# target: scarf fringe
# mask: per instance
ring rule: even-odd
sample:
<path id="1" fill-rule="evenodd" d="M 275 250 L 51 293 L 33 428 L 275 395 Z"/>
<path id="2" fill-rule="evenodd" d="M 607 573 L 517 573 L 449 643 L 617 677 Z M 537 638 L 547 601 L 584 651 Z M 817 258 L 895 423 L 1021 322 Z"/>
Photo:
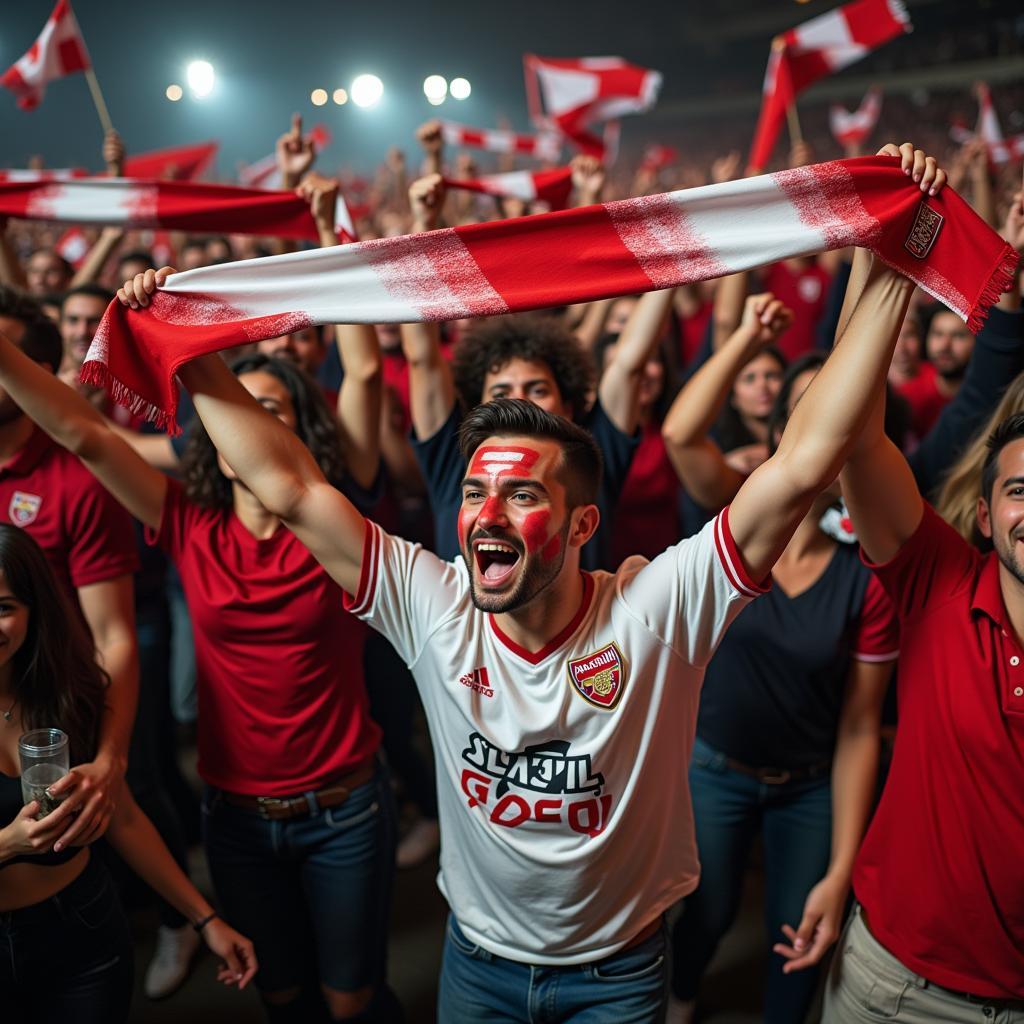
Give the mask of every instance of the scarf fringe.
<path id="1" fill-rule="evenodd" d="M 147 400 L 114 376 L 106 365 L 97 359 L 83 363 L 80 375 L 81 382 L 98 388 L 105 389 L 116 404 L 126 408 L 132 415 L 141 417 L 169 435 L 178 436 L 182 431 L 176 420 L 174 415 L 168 413 L 156 404 Z"/>
<path id="2" fill-rule="evenodd" d="M 979 333 L 988 317 L 989 309 L 998 302 L 1002 294 L 1013 287 L 1016 272 L 1020 256 L 1013 247 L 1007 244 L 1001 253 L 995 267 L 989 276 L 980 294 L 976 299 L 967 319 L 967 325 L 972 334 Z"/>

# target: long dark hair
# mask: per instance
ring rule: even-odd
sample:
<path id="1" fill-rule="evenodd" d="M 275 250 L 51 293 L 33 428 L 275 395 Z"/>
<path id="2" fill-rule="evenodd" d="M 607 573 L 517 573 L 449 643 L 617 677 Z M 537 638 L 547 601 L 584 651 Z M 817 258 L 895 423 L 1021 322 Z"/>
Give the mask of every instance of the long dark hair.
<path id="1" fill-rule="evenodd" d="M 755 443 L 757 440 L 745 425 L 739 412 L 733 403 L 732 390 L 729 397 L 713 427 L 714 436 L 721 450 L 726 453 L 738 448 Z M 760 350 L 749 362 L 766 355 L 775 360 L 783 374 L 787 369 L 787 360 L 780 350 L 774 346 L 769 345 Z M 742 367 L 740 373 L 744 372 Z"/>
<path id="2" fill-rule="evenodd" d="M 230 367 L 237 377 L 252 372 L 265 372 L 279 380 L 289 392 L 296 419 L 296 433 L 310 451 L 328 481 L 336 487 L 341 487 L 345 477 L 345 465 L 339 441 L 337 424 L 320 388 L 305 372 L 289 361 L 254 353 L 236 360 Z M 232 509 L 232 484 L 219 468 L 216 449 L 200 420 L 193 420 L 190 437 L 182 458 L 182 469 L 187 496 L 199 506 L 219 510 Z"/>
<path id="3" fill-rule="evenodd" d="M 40 546 L 23 530 L 8 524 L 0 524 L 0 567 L 11 593 L 30 610 L 25 640 L 12 659 L 13 696 L 21 710 L 22 722 L 26 730 L 57 726 L 69 735 L 71 764 L 91 762 L 96 750 L 109 676 L 96 662 L 96 651 L 86 627 L 61 588 Z"/>

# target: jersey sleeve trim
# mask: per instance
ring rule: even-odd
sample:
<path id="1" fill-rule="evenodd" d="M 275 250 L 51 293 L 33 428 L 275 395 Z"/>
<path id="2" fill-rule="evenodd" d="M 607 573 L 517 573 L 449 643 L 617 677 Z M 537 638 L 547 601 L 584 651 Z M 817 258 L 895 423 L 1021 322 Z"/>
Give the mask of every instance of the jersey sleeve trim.
<path id="1" fill-rule="evenodd" d="M 343 591 L 343 605 L 346 610 L 357 616 L 367 613 L 374 596 L 376 587 L 380 549 L 379 527 L 366 518 L 359 585 L 354 597 Z"/>
<path id="2" fill-rule="evenodd" d="M 897 660 L 900 653 L 899 649 L 895 649 L 887 652 L 879 653 L 867 653 L 855 651 L 851 656 L 856 660 L 868 663 L 883 663 Z"/>
<path id="3" fill-rule="evenodd" d="M 743 561 L 728 524 L 728 506 L 715 518 L 714 535 L 716 549 L 727 578 L 735 590 L 749 597 L 755 597 L 767 592 L 770 588 L 770 582 L 760 583 L 752 579 Z"/>

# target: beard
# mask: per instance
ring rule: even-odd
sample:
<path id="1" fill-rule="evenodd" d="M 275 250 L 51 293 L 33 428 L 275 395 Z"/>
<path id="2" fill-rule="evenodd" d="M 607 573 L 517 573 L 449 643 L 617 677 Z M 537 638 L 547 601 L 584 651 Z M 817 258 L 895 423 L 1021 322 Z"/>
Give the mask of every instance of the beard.
<path id="1" fill-rule="evenodd" d="M 476 609 L 493 614 L 499 614 L 512 611 L 527 605 L 548 587 L 560 573 L 564 562 L 570 524 L 568 520 L 559 532 L 560 544 L 557 556 L 549 561 L 542 560 L 539 553 L 529 554 L 523 551 L 520 545 L 509 538 L 487 533 L 482 534 L 513 545 L 520 553 L 521 564 L 518 578 L 507 591 L 491 592 L 479 589 L 477 583 L 478 567 L 470 540 L 461 552 L 469 570 L 470 592 L 471 599 Z M 477 533 L 473 540 L 481 538 L 481 533 Z"/>
<path id="2" fill-rule="evenodd" d="M 1020 584 L 1024 585 L 1024 566 L 1018 558 L 1015 549 L 1016 541 L 1021 538 L 1015 534 L 1006 539 L 998 538 L 993 532 L 993 545 L 1000 562 Z"/>

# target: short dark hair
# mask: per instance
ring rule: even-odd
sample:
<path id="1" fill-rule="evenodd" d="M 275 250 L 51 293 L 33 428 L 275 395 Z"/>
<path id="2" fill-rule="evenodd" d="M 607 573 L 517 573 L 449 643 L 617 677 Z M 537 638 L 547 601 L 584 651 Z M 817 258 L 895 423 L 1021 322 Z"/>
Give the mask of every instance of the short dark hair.
<path id="1" fill-rule="evenodd" d="M 573 418 L 579 419 L 586 410 L 594 379 L 592 362 L 574 335 L 552 318 L 534 314 L 493 317 L 474 328 L 455 345 L 452 363 L 454 382 L 464 407 L 470 409 L 479 404 L 487 374 L 497 371 L 514 359 L 542 363 L 549 367 L 565 404 L 571 409 Z"/>
<path id="2" fill-rule="evenodd" d="M 41 246 L 32 250 L 29 255 L 28 260 L 39 253 L 43 253 L 54 256 L 59 262 L 66 277 L 70 278 L 74 276 L 74 266 L 54 248 L 47 246 Z"/>
<path id="3" fill-rule="evenodd" d="M 118 267 L 122 266 L 125 262 L 141 262 L 145 264 L 148 269 L 154 267 L 155 261 L 154 254 L 149 250 L 141 248 L 127 251 L 121 254 L 118 259 Z"/>
<path id="4" fill-rule="evenodd" d="M 991 505 L 992 495 L 998 475 L 998 456 L 1009 443 L 1024 438 L 1024 411 L 1010 416 L 1000 422 L 991 433 L 986 442 L 987 452 L 982 468 L 981 481 L 981 493 L 987 503 Z"/>
<path id="5" fill-rule="evenodd" d="M 63 355 L 63 343 L 57 326 L 46 316 L 38 302 L 30 296 L 7 285 L 0 283 L 0 315 L 21 322 L 26 327 L 18 347 L 34 362 L 48 364 L 54 372 L 58 371 Z"/>
<path id="6" fill-rule="evenodd" d="M 60 302 L 62 311 L 64 305 L 68 299 L 78 295 L 83 295 L 101 300 L 106 305 L 110 303 L 114 298 L 114 293 L 100 285 L 95 283 L 85 283 L 74 287 L 65 292 L 62 297 Z"/>
<path id="7" fill-rule="evenodd" d="M 490 437 L 534 437 L 555 441 L 563 451 L 559 475 L 566 490 L 567 501 L 570 508 L 596 503 L 603 467 L 601 451 L 590 433 L 568 419 L 548 412 L 527 400 L 499 398 L 476 406 L 463 419 L 459 429 L 458 441 L 460 450 L 467 463 L 480 445 Z"/>

